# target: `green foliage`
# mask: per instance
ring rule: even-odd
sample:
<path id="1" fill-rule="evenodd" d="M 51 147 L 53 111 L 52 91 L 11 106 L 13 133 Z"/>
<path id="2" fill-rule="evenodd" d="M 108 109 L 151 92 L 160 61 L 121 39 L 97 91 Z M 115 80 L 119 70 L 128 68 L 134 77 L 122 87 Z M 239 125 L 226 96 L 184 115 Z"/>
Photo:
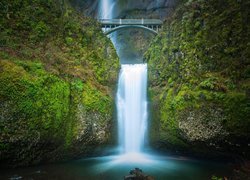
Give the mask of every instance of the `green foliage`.
<path id="1" fill-rule="evenodd" d="M 112 88 L 116 85 L 119 63 L 115 50 L 111 42 L 102 32 L 100 26 L 96 20 L 82 16 L 72 8 L 68 1 L 44 0 L 17 0 L 13 1 L 3 0 L 0 3 L 0 114 L 4 114 L 0 118 L 0 147 L 1 153 L 0 160 L 9 157 L 11 161 L 24 163 L 34 153 L 33 162 L 40 158 L 47 158 L 52 155 L 47 151 L 60 151 L 57 158 L 61 159 L 66 154 L 73 151 L 84 154 L 89 144 L 102 143 L 108 139 L 108 135 L 96 138 L 101 126 L 105 131 L 109 131 L 105 128 L 112 118 L 113 106 Z M 26 147 L 22 147 L 22 155 L 18 154 L 19 148 L 18 142 L 31 143 Z M 8 150 L 13 146 L 17 147 L 13 152 Z M 73 145 L 78 143 L 81 147 L 76 149 Z M 98 129 L 92 130 L 94 122 Z M 100 116 L 99 121 L 93 119 Z M 30 148 L 31 144 L 37 148 Z M 47 152 L 42 155 L 40 151 Z M 43 147 L 36 151 L 39 146 Z"/>
<path id="2" fill-rule="evenodd" d="M 219 177 L 213 175 L 211 179 L 212 180 L 223 180 L 223 178 Z"/>
<path id="3" fill-rule="evenodd" d="M 84 84 L 83 89 L 82 100 L 84 106 L 88 109 L 86 110 L 96 111 L 100 112 L 104 114 L 108 113 L 112 113 L 111 111 L 112 106 L 112 102 L 108 95 L 103 94 L 102 92 L 92 86 L 91 84 L 87 83 L 88 84 Z"/>
<path id="4" fill-rule="evenodd" d="M 25 59 L 36 58 L 42 60 L 46 65 L 46 69 L 55 74 L 61 73 L 61 76 L 77 77 L 83 80 L 86 76 L 92 78 L 91 81 L 97 81 L 104 86 L 108 84 L 114 85 L 117 77 L 117 73 L 119 66 L 119 62 L 114 49 L 110 42 L 102 32 L 99 24 L 94 20 L 87 17 L 83 17 L 73 10 L 68 2 L 51 0 L 40 0 L 32 1 L 26 0 L 22 1 L 18 0 L 12 3 L 6 0 L 2 0 L 1 3 L 1 20 L 0 43 L 4 46 Z"/>
<path id="5" fill-rule="evenodd" d="M 69 37 L 66 37 L 65 40 L 67 45 L 69 45 L 69 46 L 73 44 L 74 41 L 73 38 Z"/>
<path id="6" fill-rule="evenodd" d="M 200 85 L 201 88 L 210 89 L 214 89 L 214 86 L 213 79 L 209 78 L 210 79 L 206 79 L 206 80 L 201 82 Z"/>
<path id="7" fill-rule="evenodd" d="M 48 37 L 49 32 L 49 28 L 43 21 L 39 21 L 32 29 L 33 29 L 33 31 L 30 36 L 31 39 L 36 40 L 40 40 L 46 37 L 47 35 Z"/>
<path id="8" fill-rule="evenodd" d="M 0 81 L 1 87 L 0 94 L 0 98 L 2 103 L 15 102 L 12 107 L 12 114 L 9 114 L 9 116 L 18 116 L 22 119 L 23 118 L 27 121 L 27 125 L 32 129 L 40 129 L 42 133 L 47 136 L 53 134 L 53 136 L 58 137 L 62 136 L 64 132 L 63 129 L 66 118 L 68 114 L 69 100 L 69 87 L 67 83 L 54 76 L 49 74 L 45 72 L 40 63 L 28 62 L 26 65 L 23 61 L 21 64 L 26 66 L 19 66 L 15 64 L 8 61 L 2 60 L 0 66 L 1 64 L 2 71 Z"/>
<path id="9" fill-rule="evenodd" d="M 167 19 L 160 35 L 156 37 L 149 50 L 145 53 L 145 57 L 148 61 L 150 88 L 153 96 L 152 99 L 160 101 L 159 110 L 160 117 L 161 138 L 171 140 L 181 138 L 179 131 L 179 115 L 187 109 L 198 109 L 202 110 L 202 106 L 212 104 L 216 107 L 222 108 L 224 112 L 227 116 L 223 126 L 232 136 L 243 137 L 250 137 L 248 130 L 250 126 L 249 109 L 249 78 L 246 73 L 249 71 L 248 60 L 250 58 L 249 49 L 249 23 L 245 23 L 249 15 L 247 12 L 250 6 L 250 3 L 246 1 L 218 1 L 214 0 L 210 1 L 191 0 L 189 1 L 183 1 L 172 17 Z"/>

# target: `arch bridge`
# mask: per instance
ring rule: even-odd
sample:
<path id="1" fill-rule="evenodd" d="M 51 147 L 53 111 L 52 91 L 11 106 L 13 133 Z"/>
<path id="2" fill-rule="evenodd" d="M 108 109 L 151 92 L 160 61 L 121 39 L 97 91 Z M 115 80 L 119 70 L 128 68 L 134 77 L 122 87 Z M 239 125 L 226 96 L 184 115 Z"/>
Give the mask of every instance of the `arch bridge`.
<path id="1" fill-rule="evenodd" d="M 158 34 L 158 33 L 161 28 L 163 23 L 161 20 L 157 19 L 100 19 L 99 22 L 100 22 L 105 34 L 107 35 L 112 33 L 118 30 L 128 28 L 141 28 L 150 32 L 154 34 Z"/>

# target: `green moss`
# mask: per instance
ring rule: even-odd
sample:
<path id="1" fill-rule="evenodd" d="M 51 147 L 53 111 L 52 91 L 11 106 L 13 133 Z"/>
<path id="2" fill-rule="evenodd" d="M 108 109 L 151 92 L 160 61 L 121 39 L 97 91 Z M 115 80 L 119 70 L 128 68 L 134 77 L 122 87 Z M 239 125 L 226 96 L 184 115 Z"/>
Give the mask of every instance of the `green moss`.
<path id="1" fill-rule="evenodd" d="M 69 1 L 41 0 L 25 1 L 17 0 L 12 2 L 3 0 L 0 7 L 0 31 L 0 105 L 1 122 L 0 129 L 0 144 L 5 143 L 5 150 L 0 152 L 0 162 L 6 158 L 11 162 L 20 162 L 20 164 L 28 164 L 39 161 L 39 159 L 63 159 L 67 153 L 72 157 L 91 151 L 88 146 L 98 145 L 107 141 L 110 134 L 110 124 L 114 106 L 112 92 L 117 80 L 119 61 L 112 43 L 103 33 L 100 26 L 96 20 L 81 15 L 72 8 Z M 22 152 L 17 147 L 12 151 L 8 151 L 14 146 L 22 148 Z M 29 157 L 30 153 L 34 155 L 33 159 Z M 106 134 L 101 137 L 100 132 Z M 18 146 L 21 141 L 23 146 Z M 80 148 L 75 148 L 76 144 Z M 19 155 L 19 151 L 24 154 Z M 23 145 L 29 143 L 27 146 Z"/>
<path id="2" fill-rule="evenodd" d="M 0 64 L 2 69 L 0 81 L 1 86 L 0 95 L 1 102 L 13 102 L 12 113 L 8 116 L 20 116 L 20 118 L 24 118 L 24 120 L 31 129 L 39 129 L 46 135 L 50 135 L 52 131 L 54 136 L 62 136 L 63 132 L 62 128 L 65 121 L 68 113 L 69 101 L 69 87 L 67 83 L 54 76 L 49 74 L 42 68 L 41 63 L 36 63 L 27 61 L 27 63 L 23 62 L 17 62 L 17 64 L 4 60 L 2 60 Z"/>
<path id="3" fill-rule="evenodd" d="M 249 89 L 248 85 L 249 77 L 246 75 L 248 71 L 247 60 L 250 57 L 248 52 L 249 48 L 247 41 L 250 37 L 248 32 L 249 26 L 245 21 L 247 14 L 247 9 L 250 5 L 248 2 L 227 1 L 204 1 L 193 0 L 182 2 L 173 15 L 166 20 L 163 27 L 163 31 L 156 37 L 148 51 L 144 55 L 148 62 L 151 97 L 154 101 L 159 101 L 159 112 L 160 124 L 161 140 L 168 142 L 173 142 L 177 139 L 184 139 L 179 131 L 180 115 L 184 112 L 192 110 L 203 111 L 204 107 L 222 108 L 226 118 L 223 122 L 223 128 L 232 136 L 236 137 L 249 138 L 250 134 L 246 130 L 250 128 L 249 113 Z"/>
<path id="4" fill-rule="evenodd" d="M 249 131 L 248 129 L 250 125 L 250 123 L 249 118 L 250 120 L 249 111 L 250 113 L 249 99 L 245 93 L 239 92 L 235 91 L 237 92 L 231 92 L 224 98 L 223 105 L 227 114 L 228 117 L 226 122 L 225 123 L 226 128 L 234 135 L 237 136 L 250 136 Z"/>
<path id="5" fill-rule="evenodd" d="M 85 106 L 87 110 L 96 111 L 106 114 L 104 113 L 112 113 L 111 111 L 112 105 L 112 101 L 109 96 L 104 94 L 100 91 L 91 85 L 91 84 L 88 83 L 83 85 L 82 102 L 84 106 Z"/>
<path id="6" fill-rule="evenodd" d="M 46 22 L 40 21 L 36 24 L 34 24 L 33 31 L 30 35 L 30 37 L 31 39 L 36 41 L 40 40 L 47 37 L 45 36 L 48 36 L 49 32 L 50 31 L 48 26 L 44 23 Z"/>

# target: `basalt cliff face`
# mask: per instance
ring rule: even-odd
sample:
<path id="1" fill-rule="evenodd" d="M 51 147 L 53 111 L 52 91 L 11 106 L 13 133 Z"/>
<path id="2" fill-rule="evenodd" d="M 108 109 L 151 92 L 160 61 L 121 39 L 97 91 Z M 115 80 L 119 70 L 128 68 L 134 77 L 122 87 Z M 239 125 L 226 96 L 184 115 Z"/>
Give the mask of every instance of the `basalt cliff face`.
<path id="1" fill-rule="evenodd" d="M 0 42 L 0 166 L 22 166 L 68 159 L 92 154 L 99 147 L 109 142 L 111 138 L 114 106 L 114 91 L 117 80 L 119 62 L 114 47 L 108 38 L 103 34 L 99 25 L 95 20 L 78 14 L 66 1 L 30 1 L 26 0 L 12 2 L 5 0 L 0 2 L 1 25 Z"/>
<path id="2" fill-rule="evenodd" d="M 133 14 L 141 17 L 141 18 L 145 17 L 156 18 L 161 18 L 163 19 L 169 15 L 180 1 L 181 0 L 136 0 L 138 1 L 130 0 L 116 0 L 118 1 L 114 1 L 113 8 L 113 13 L 115 18 L 124 18 Z M 98 0 L 89 0 L 85 1 L 75 0 L 71 0 L 72 4 L 79 10 L 85 14 L 85 15 L 93 17 L 98 17 L 98 6 L 100 1 Z"/>
<path id="3" fill-rule="evenodd" d="M 150 84 L 149 91 L 152 104 L 151 140 L 152 146 L 160 149 L 206 156 L 224 155 L 250 158 L 250 136 L 249 131 L 250 127 L 249 106 L 250 99 L 249 68 L 250 49 L 249 42 L 250 38 L 249 15 L 248 11 L 250 3 L 246 1 L 208 1 L 192 0 L 180 5 L 172 16 L 168 17 L 164 23 L 164 27 L 160 34 L 154 39 L 149 49 L 145 54 L 145 58 L 148 63 Z"/>

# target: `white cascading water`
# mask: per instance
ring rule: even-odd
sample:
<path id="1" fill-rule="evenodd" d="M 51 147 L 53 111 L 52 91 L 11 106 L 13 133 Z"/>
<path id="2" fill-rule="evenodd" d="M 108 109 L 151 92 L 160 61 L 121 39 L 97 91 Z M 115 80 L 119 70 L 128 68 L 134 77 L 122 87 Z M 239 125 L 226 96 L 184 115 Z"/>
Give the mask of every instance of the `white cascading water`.
<path id="1" fill-rule="evenodd" d="M 113 0 L 101 0 L 99 1 L 98 14 L 98 18 L 101 19 L 112 19 L 113 17 L 113 8 L 115 4 L 115 1 Z"/>
<path id="2" fill-rule="evenodd" d="M 117 95 L 118 124 L 119 148 L 123 154 L 137 154 L 141 153 L 144 145 L 146 129 L 147 127 L 147 90 L 147 64 L 122 64 L 119 79 Z M 99 8 L 98 19 L 113 19 L 113 11 L 116 1 L 114 0 L 99 0 Z M 112 36 L 111 39 L 117 49 L 116 36 Z"/>
<path id="3" fill-rule="evenodd" d="M 121 70 L 119 79 L 117 97 L 118 122 L 119 140 L 119 144 L 122 150 L 125 154 L 130 153 L 138 153 L 142 152 L 147 124 L 147 90 L 146 92 L 147 86 L 147 64 L 136 64 L 132 65 L 123 65 Z"/>
<path id="4" fill-rule="evenodd" d="M 98 17 L 96 18 L 101 19 L 113 19 L 114 17 L 114 8 L 116 4 L 116 0 L 99 0 L 98 5 Z M 116 33 L 111 33 L 113 34 L 109 35 L 110 38 L 115 47 L 117 48 L 118 44 L 117 46 L 116 39 Z M 105 31 L 105 28 L 103 28 L 103 31 Z"/>

